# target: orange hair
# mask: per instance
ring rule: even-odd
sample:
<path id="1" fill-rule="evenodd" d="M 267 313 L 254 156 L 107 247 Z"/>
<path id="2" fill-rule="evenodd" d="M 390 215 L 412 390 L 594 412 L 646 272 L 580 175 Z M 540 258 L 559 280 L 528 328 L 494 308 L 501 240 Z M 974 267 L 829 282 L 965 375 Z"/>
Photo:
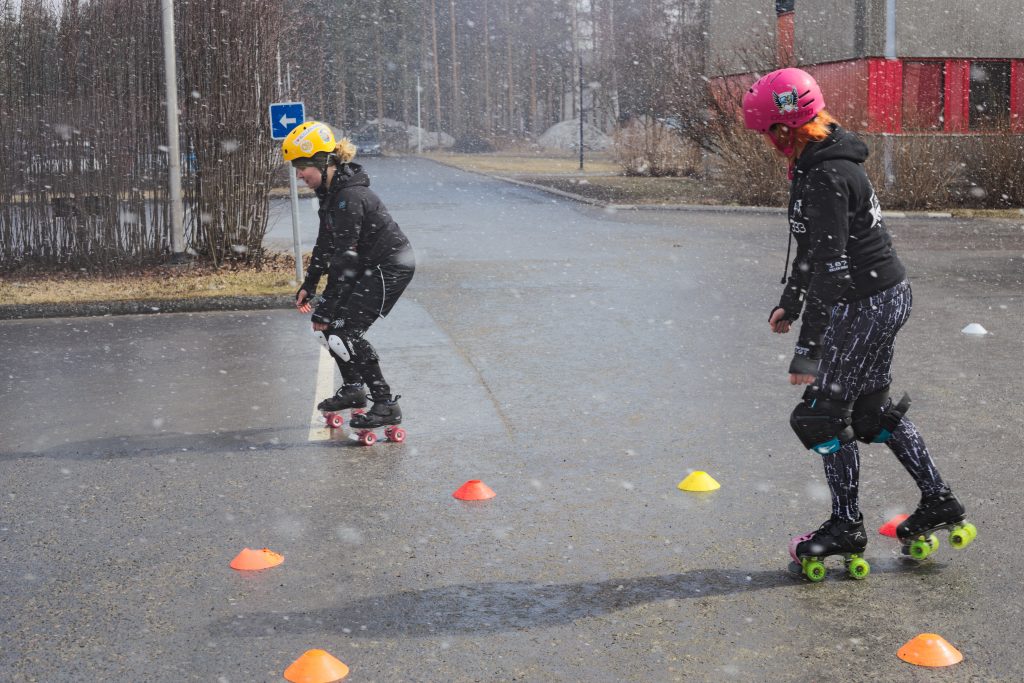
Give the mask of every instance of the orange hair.
<path id="1" fill-rule="evenodd" d="M 789 158 L 791 163 L 795 163 L 798 156 L 809 143 L 823 140 L 831 134 L 831 125 L 839 125 L 839 121 L 825 110 L 821 110 L 812 120 L 794 129 L 789 129 L 779 124 L 791 143 L 793 151 Z"/>

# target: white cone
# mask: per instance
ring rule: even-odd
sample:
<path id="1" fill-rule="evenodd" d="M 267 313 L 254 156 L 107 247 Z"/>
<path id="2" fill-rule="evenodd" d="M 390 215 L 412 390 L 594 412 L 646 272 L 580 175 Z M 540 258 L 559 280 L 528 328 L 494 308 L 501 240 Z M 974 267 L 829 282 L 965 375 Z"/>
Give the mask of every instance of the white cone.
<path id="1" fill-rule="evenodd" d="M 988 334 L 987 330 L 981 325 L 977 323 L 971 323 L 962 329 L 961 332 L 968 335 L 982 336 Z"/>

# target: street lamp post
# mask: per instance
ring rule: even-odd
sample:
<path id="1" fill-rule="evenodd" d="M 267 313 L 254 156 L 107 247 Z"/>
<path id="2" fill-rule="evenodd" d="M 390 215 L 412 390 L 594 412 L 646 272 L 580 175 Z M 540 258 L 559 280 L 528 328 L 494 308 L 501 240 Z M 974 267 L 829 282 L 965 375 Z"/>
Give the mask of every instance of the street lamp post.
<path id="1" fill-rule="evenodd" d="M 584 92 L 583 69 L 582 53 L 579 57 L 579 118 L 579 170 L 584 171 Z"/>
<path id="2" fill-rule="evenodd" d="M 184 248 L 184 212 L 181 187 L 181 161 L 180 156 L 175 45 L 173 4 L 172 0 L 161 0 L 165 74 L 167 111 L 169 193 L 171 220 L 171 263 L 183 263 L 186 259 Z"/>

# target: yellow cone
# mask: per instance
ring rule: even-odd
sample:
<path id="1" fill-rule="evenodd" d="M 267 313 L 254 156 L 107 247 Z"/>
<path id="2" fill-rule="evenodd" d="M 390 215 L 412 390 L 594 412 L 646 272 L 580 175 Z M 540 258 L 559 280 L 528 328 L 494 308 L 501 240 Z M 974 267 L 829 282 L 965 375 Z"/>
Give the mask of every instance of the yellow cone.
<path id="1" fill-rule="evenodd" d="M 720 484 L 712 477 L 704 471 L 695 471 L 690 474 L 678 484 L 678 488 L 685 491 L 703 492 L 715 490 L 720 488 Z"/>

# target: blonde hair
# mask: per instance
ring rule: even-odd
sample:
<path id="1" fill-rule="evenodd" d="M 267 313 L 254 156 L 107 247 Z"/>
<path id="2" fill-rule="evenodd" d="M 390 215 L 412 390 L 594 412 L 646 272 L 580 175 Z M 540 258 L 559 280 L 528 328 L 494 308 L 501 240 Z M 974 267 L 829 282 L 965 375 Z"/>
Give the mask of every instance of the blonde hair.
<path id="1" fill-rule="evenodd" d="M 346 137 L 338 140 L 334 152 L 339 162 L 343 164 L 351 161 L 356 157 L 357 149 L 353 143 Z"/>

